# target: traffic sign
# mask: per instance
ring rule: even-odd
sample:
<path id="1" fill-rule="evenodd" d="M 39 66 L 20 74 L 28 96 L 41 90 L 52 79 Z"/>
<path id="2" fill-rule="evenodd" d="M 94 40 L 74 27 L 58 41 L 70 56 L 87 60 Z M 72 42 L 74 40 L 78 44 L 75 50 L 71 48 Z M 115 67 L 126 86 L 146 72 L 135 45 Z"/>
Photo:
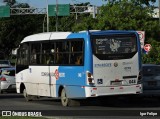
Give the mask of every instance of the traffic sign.
<path id="1" fill-rule="evenodd" d="M 70 5 L 68 4 L 59 4 L 57 5 L 48 5 L 48 15 L 51 16 L 57 16 L 55 15 L 62 16 L 69 16 L 70 14 Z M 57 7 L 57 8 L 56 9 L 56 7 Z M 56 12 L 56 10 L 57 10 L 57 11 Z"/>
<path id="2" fill-rule="evenodd" d="M 0 6 L 0 17 L 10 17 L 10 7 L 8 6 Z"/>
<path id="3" fill-rule="evenodd" d="M 137 32 L 139 35 L 139 36 L 140 41 L 141 45 L 142 50 L 144 46 L 145 35 L 145 31 L 137 31 Z"/>
<path id="4" fill-rule="evenodd" d="M 144 49 L 147 53 L 148 52 L 151 50 L 151 45 L 149 44 L 145 44 Z"/>

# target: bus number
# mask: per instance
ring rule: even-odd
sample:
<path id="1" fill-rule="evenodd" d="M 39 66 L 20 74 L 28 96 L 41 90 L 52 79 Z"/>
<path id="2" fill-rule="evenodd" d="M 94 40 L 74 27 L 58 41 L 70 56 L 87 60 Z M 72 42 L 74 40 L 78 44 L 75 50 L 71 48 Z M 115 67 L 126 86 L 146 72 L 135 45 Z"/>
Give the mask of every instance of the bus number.
<path id="1" fill-rule="evenodd" d="M 136 80 L 129 80 L 129 84 L 132 84 L 136 83 Z"/>

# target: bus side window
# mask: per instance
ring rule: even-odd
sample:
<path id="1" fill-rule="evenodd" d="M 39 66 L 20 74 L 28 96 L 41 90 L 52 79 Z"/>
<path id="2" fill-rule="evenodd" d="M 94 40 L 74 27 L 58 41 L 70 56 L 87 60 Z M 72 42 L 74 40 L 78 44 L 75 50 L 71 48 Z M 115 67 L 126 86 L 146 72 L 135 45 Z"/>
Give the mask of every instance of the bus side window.
<path id="1" fill-rule="evenodd" d="M 82 64 L 82 55 L 80 55 L 76 57 L 76 62 L 74 63 L 78 65 Z"/>
<path id="2" fill-rule="evenodd" d="M 36 58 L 37 58 L 36 54 L 36 50 L 34 49 L 33 48 L 31 55 L 31 63 L 34 64 L 36 63 Z"/>
<path id="3" fill-rule="evenodd" d="M 74 64 L 76 62 L 75 55 L 73 52 L 70 57 L 70 64 Z"/>
<path id="4" fill-rule="evenodd" d="M 46 55 L 46 63 L 47 65 L 50 64 L 51 59 L 49 55 Z"/>
<path id="5" fill-rule="evenodd" d="M 42 56 L 41 64 L 45 65 L 49 65 L 51 61 L 51 58 L 50 54 L 49 54 L 45 53 L 47 54 L 42 54 L 41 58 Z"/>
<path id="6" fill-rule="evenodd" d="M 54 54 L 50 54 L 50 64 L 55 64 L 54 59 Z"/>
<path id="7" fill-rule="evenodd" d="M 60 53 L 57 54 L 57 59 L 56 63 L 59 64 L 63 63 L 63 55 Z"/>
<path id="8" fill-rule="evenodd" d="M 71 63 L 71 64 L 78 65 L 82 65 L 83 61 L 83 41 L 72 41 L 71 44 L 71 54 L 72 52 L 71 57 L 71 61 L 70 59 Z"/>

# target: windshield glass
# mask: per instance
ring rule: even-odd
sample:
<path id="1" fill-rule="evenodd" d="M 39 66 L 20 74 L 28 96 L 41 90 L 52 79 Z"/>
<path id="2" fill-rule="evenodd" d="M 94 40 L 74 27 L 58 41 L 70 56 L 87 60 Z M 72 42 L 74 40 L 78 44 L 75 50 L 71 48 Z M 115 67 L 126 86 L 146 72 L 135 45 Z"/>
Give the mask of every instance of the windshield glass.
<path id="1" fill-rule="evenodd" d="M 9 66 L 9 64 L 10 66 L 9 61 L 7 61 L 3 60 L 5 61 L 0 61 L 0 66 Z"/>
<path id="2" fill-rule="evenodd" d="M 2 75 L 15 76 L 15 70 L 3 70 L 2 73 Z"/>
<path id="3" fill-rule="evenodd" d="M 93 42 L 93 52 L 98 58 L 103 59 L 102 57 L 106 56 L 107 60 L 108 58 L 110 59 L 115 58 L 119 59 L 124 58 L 131 58 L 137 51 L 137 47 L 136 36 L 134 35 L 120 35 L 112 36 L 114 35 L 103 36 L 105 35 L 101 36 L 100 35 L 98 36 L 92 36 L 91 38 Z"/>

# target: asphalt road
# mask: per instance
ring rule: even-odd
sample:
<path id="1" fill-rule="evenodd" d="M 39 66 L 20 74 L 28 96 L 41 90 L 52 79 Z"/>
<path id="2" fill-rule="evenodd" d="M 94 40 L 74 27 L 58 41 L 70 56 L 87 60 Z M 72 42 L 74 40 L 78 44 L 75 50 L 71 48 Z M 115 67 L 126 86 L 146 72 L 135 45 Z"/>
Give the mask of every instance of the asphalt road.
<path id="1" fill-rule="evenodd" d="M 108 97 L 104 99 L 102 98 L 96 98 L 92 99 L 82 100 L 80 106 L 70 107 L 65 107 L 61 106 L 61 104 L 60 100 L 56 100 L 52 98 L 41 98 L 38 100 L 27 102 L 25 100 L 21 94 L 11 93 L 3 93 L 5 94 L 0 94 L 0 114 L 4 116 L 5 116 L 7 110 L 11 115 L 12 116 L 26 116 L 30 115 L 35 116 L 41 116 L 41 115 L 46 117 L 50 116 L 54 117 L 61 116 L 69 116 L 73 117 L 76 116 L 81 117 L 85 117 L 92 116 L 92 118 L 96 118 L 100 116 L 105 118 L 106 116 L 109 117 L 115 117 L 120 118 L 121 116 L 124 118 L 128 118 L 128 116 L 132 117 L 136 117 L 140 118 L 145 117 L 145 118 L 150 117 L 148 118 L 154 117 L 159 118 L 160 114 L 160 99 L 151 97 L 130 97 L 132 98 L 124 97 L 118 97 L 120 98 L 114 97 Z"/>

